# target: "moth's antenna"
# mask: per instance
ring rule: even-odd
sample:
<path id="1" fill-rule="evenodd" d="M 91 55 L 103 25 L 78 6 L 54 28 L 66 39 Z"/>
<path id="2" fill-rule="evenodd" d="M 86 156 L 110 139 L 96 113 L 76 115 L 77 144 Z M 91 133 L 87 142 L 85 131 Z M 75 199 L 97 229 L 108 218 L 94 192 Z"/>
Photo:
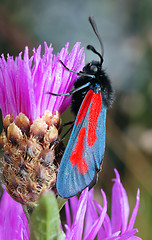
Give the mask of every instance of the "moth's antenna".
<path id="1" fill-rule="evenodd" d="M 101 55 L 103 58 L 104 51 L 103 44 L 100 36 L 95 22 L 93 16 L 89 16 L 89 21 L 98 39 L 100 43 L 101 49 Z"/>
<path id="2" fill-rule="evenodd" d="M 101 60 L 101 65 L 103 62 L 103 58 L 99 52 L 97 52 L 95 48 L 91 45 L 87 45 L 87 49 L 90 50 L 99 56 Z"/>
<path id="3" fill-rule="evenodd" d="M 94 31 L 94 32 L 96 35 L 100 43 L 101 49 L 101 54 L 95 50 L 95 49 L 92 45 L 88 45 L 87 48 L 88 49 L 92 50 L 93 52 L 99 56 L 101 60 L 101 65 L 103 61 L 103 57 L 104 51 L 103 44 L 100 36 L 95 22 L 93 16 L 89 16 L 89 21 Z"/>

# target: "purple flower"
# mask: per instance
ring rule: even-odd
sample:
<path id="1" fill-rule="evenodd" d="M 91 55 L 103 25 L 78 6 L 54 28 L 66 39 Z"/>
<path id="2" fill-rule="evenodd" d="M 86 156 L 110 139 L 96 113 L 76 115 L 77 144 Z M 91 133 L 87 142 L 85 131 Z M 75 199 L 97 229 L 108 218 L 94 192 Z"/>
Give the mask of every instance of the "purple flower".
<path id="1" fill-rule="evenodd" d="M 101 192 L 103 199 L 103 207 L 97 202 L 93 200 L 93 190 L 89 191 L 89 193 L 87 188 L 82 192 L 79 201 L 76 196 L 70 199 L 70 205 L 73 218 L 73 222 L 71 225 L 70 210 L 68 202 L 66 202 L 65 207 L 66 217 L 67 221 L 66 228 L 66 240 L 93 240 L 97 236 L 98 240 L 104 239 L 111 240 L 123 240 L 130 239 L 128 240 L 138 239 L 142 239 L 134 235 L 138 230 L 135 228 L 133 228 L 136 217 L 138 210 L 140 199 L 140 193 L 139 189 L 137 190 L 136 203 L 133 211 L 129 221 L 129 207 L 128 198 L 125 190 L 121 182 L 120 183 L 120 178 L 119 174 L 115 168 L 116 179 L 114 179 L 114 184 L 112 190 L 112 197 L 111 216 L 111 220 L 107 213 L 107 202 L 106 195 L 102 189 Z"/>
<path id="2" fill-rule="evenodd" d="M 58 98 L 51 95 L 47 94 L 48 92 L 61 93 L 69 92 L 72 88 L 75 81 L 77 77 L 77 75 L 66 70 L 58 60 L 62 60 L 68 68 L 78 72 L 83 69 L 84 63 L 84 59 L 83 48 L 80 49 L 80 44 L 78 41 L 74 46 L 70 54 L 68 52 L 69 43 L 66 44 L 65 48 L 62 48 L 61 52 L 56 55 L 57 56 L 53 55 L 53 49 L 51 44 L 49 47 L 44 42 L 45 52 L 41 58 L 41 45 L 35 50 L 33 50 L 33 56 L 29 59 L 28 48 L 29 47 L 25 47 L 25 51 L 23 57 L 21 52 L 15 59 L 8 54 L 6 61 L 3 54 L 0 60 L 0 107 L 4 118 L 7 114 L 13 114 L 15 118 L 20 112 L 24 113 L 30 120 L 34 120 L 38 117 L 41 117 L 44 113 L 46 109 L 53 113 L 57 110 L 62 114 L 70 104 L 71 98 L 61 97 Z"/>
<path id="3" fill-rule="evenodd" d="M 59 60 L 62 60 L 67 67 L 75 72 L 79 72 L 84 67 L 84 59 L 83 48 L 80 49 L 80 43 L 76 42 L 70 54 L 68 51 L 69 43 L 55 56 L 53 52 L 52 44 L 48 47 L 44 42 L 44 54 L 41 58 L 41 46 L 33 50 L 33 56 L 29 59 L 28 47 L 25 47 L 25 51 L 23 57 L 21 52 L 15 59 L 8 55 L 6 61 L 3 54 L 0 60 L 0 106 L 3 116 L 3 123 L 4 129 L 0 137 L 0 145 L 3 149 L 4 153 L 3 169 L 3 173 L 6 189 L 16 200 L 24 204 L 32 204 L 38 201 L 39 196 L 45 191 L 52 189 L 56 192 L 55 186 L 58 167 L 62 157 L 64 147 L 61 140 L 57 151 L 49 146 L 58 140 L 61 129 L 61 123 L 60 114 L 64 112 L 71 102 L 71 97 L 67 98 L 66 96 L 58 97 L 48 94 L 48 92 L 59 93 L 68 93 L 72 88 L 74 83 L 77 78 L 77 74 L 67 70 Z M 26 173 L 24 173 L 23 166 L 26 168 Z"/>
<path id="4" fill-rule="evenodd" d="M 4 187 L 4 190 L 2 198 L 0 204 L 0 239 L 3 240 L 28 240 L 29 238 L 29 232 L 28 223 L 21 204 L 12 199 L 5 189 Z"/>

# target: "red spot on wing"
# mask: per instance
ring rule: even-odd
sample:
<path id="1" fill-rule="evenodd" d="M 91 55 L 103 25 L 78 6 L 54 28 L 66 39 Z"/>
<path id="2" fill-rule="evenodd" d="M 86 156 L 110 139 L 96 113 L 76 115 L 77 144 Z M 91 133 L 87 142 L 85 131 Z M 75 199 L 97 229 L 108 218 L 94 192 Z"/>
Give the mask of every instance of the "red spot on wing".
<path id="1" fill-rule="evenodd" d="M 93 93 L 91 106 L 89 111 L 88 126 L 88 134 L 87 141 L 89 146 L 92 147 L 95 142 L 97 138 L 96 133 L 97 121 L 101 111 L 102 103 L 101 97 L 101 93 L 100 92 L 98 93 Z"/>
<path id="2" fill-rule="evenodd" d="M 81 123 L 81 122 L 86 114 L 87 111 L 91 101 L 93 93 L 93 90 L 89 90 L 83 101 L 83 102 L 78 114 L 76 125 Z"/>
<path id="3" fill-rule="evenodd" d="M 82 158 L 83 154 L 83 143 L 85 135 L 85 127 L 81 128 L 81 129 L 79 133 L 77 142 L 74 149 L 71 154 L 70 158 L 68 159 L 70 160 L 72 165 L 77 165 L 78 169 L 81 175 L 82 174 L 86 174 L 88 170 L 88 168 L 86 162 L 84 158 Z"/>

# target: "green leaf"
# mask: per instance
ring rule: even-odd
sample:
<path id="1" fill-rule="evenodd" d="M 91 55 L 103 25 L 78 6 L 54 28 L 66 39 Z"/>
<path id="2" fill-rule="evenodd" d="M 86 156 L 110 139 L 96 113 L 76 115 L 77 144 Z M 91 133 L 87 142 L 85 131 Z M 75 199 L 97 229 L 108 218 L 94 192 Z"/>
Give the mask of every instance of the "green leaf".
<path id="1" fill-rule="evenodd" d="M 67 200 L 68 199 L 64 199 L 59 196 L 58 195 L 57 200 L 59 211 L 61 210 Z"/>
<path id="2" fill-rule="evenodd" d="M 56 198 L 53 192 L 49 192 L 44 194 L 40 197 L 39 204 L 34 210 L 31 216 L 30 221 L 30 240 L 62 240 L 65 238 L 65 234 L 61 231 L 60 222 L 59 212 L 58 205 L 56 199 Z"/>

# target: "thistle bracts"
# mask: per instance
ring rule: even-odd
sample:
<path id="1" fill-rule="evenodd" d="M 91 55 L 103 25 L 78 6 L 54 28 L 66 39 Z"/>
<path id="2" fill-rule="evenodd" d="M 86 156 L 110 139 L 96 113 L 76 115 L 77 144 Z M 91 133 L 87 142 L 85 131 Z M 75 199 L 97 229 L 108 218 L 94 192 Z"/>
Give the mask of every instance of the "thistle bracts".
<path id="1" fill-rule="evenodd" d="M 21 113 L 14 119 L 13 115 L 7 115 L 3 121 L 4 129 L 0 137 L 0 144 L 2 147 L 4 152 L 3 165 L 3 171 L 4 183 L 10 195 L 20 202 L 24 204 L 35 204 L 38 200 L 39 196 L 45 191 L 53 190 L 56 192 L 55 188 L 56 180 L 57 173 L 60 161 L 63 155 L 64 147 L 62 142 L 57 142 L 61 126 L 60 114 L 56 110 L 56 114 L 54 115 L 47 110 L 41 118 L 39 117 L 31 123 L 29 119 L 25 114 Z"/>

